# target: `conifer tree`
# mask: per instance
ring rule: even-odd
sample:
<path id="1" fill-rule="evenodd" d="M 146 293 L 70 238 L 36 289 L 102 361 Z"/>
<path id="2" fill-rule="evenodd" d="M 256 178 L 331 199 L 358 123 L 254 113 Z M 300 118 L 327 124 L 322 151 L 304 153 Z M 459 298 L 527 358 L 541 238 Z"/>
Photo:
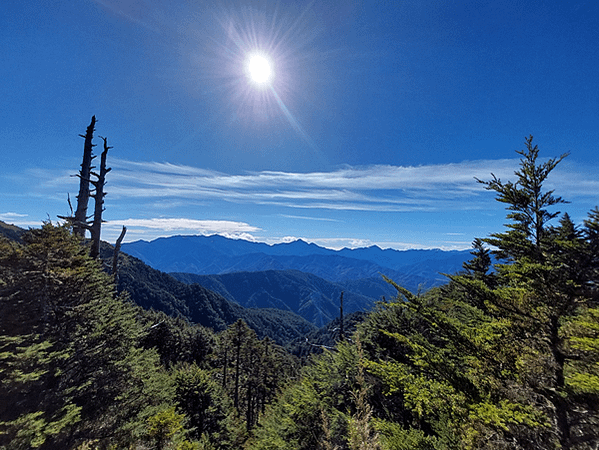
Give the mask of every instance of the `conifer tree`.
<path id="1" fill-rule="evenodd" d="M 570 449 L 577 444 L 577 400 L 568 387 L 566 374 L 571 361 L 578 358 L 571 350 L 571 344 L 564 330 L 564 324 L 577 318 L 584 309 L 596 306 L 594 300 L 585 293 L 584 286 L 594 282 L 591 273 L 592 267 L 588 257 L 590 242 L 584 240 L 567 214 L 562 217 L 558 227 L 551 227 L 548 223 L 560 213 L 548 209 L 566 201 L 545 189 L 543 185 L 549 174 L 566 155 L 538 164 L 538 147 L 532 145 L 532 136 L 526 139 L 526 150 L 518 152 L 522 157 L 520 170 L 515 173 L 519 181 L 503 183 L 495 178 L 486 184 L 486 188 L 497 192 L 497 200 L 507 204 L 507 209 L 512 211 L 507 217 L 512 220 L 508 232 L 495 234 L 485 241 L 497 248 L 496 255 L 507 262 L 496 266 L 499 278 L 504 287 L 503 293 L 494 303 L 497 313 L 511 321 L 524 347 L 521 376 L 534 394 L 546 400 L 550 406 L 544 410 L 555 429 L 561 448 Z"/>
<path id="2" fill-rule="evenodd" d="M 281 386 L 294 371 L 295 364 L 290 355 L 267 338 L 259 340 L 254 331 L 240 318 L 226 330 L 219 335 L 220 349 L 218 353 L 219 363 L 222 367 L 219 372 L 220 382 L 226 392 L 230 395 L 234 407 L 243 419 L 248 432 L 257 424 L 260 415 L 264 413 L 266 407 L 277 395 Z"/>
<path id="3" fill-rule="evenodd" d="M 465 264 L 466 273 L 451 276 L 447 285 L 417 297 L 396 284 L 399 296 L 397 301 L 381 306 L 382 311 L 371 316 L 370 321 L 387 315 L 387 328 L 369 331 L 381 348 L 374 348 L 380 357 L 366 364 L 370 371 L 381 378 L 390 396 L 395 397 L 405 406 L 405 413 L 382 423 L 381 429 L 398 436 L 418 436 L 410 431 L 415 428 L 422 433 L 415 447 L 488 448 L 589 449 L 596 445 L 599 432 L 597 385 L 597 339 L 596 254 L 591 249 L 596 246 L 597 214 L 591 213 L 582 233 L 565 214 L 556 227 L 550 223 L 560 214 L 553 207 L 567 202 L 544 188 L 544 183 L 552 171 L 565 156 L 538 163 L 539 150 L 530 137 L 525 140 L 526 149 L 518 152 L 521 158 L 516 182 L 504 182 L 495 177 L 484 183 L 486 188 L 497 193 L 497 200 L 507 205 L 507 232 L 493 234 L 487 239 L 475 241 L 474 259 Z M 489 275 L 490 258 L 482 243 L 492 244 L 497 262 Z M 399 442 L 395 437 L 383 434 L 384 438 Z"/>
<path id="4" fill-rule="evenodd" d="M 30 231 L 23 236 L 23 247 L 4 242 L 0 260 L 0 300 L 3 313 L 0 317 L 0 339 L 3 376 L 0 391 L 0 405 L 14 405 L 9 409 L 1 409 L 0 441 L 9 448 L 72 448 L 88 440 L 96 440 L 103 444 L 122 444 L 140 439 L 146 431 L 146 418 L 170 406 L 173 393 L 170 379 L 160 366 L 156 351 L 142 349 L 140 344 L 145 332 L 138 318 L 138 310 L 123 298 L 116 297 L 111 278 L 101 270 L 100 261 L 90 258 L 79 236 L 72 234 L 67 226 L 57 227 L 48 223 L 40 229 Z"/>
<path id="5" fill-rule="evenodd" d="M 506 225 L 508 232 L 491 234 L 491 238 L 485 239 L 486 242 L 497 247 L 496 255 L 500 258 L 509 261 L 514 261 L 526 257 L 541 262 L 543 257 L 543 245 L 548 223 L 559 215 L 560 211 L 552 211 L 548 208 L 567 202 L 559 196 L 555 196 L 553 190 L 548 191 L 543 189 L 544 182 L 553 170 L 568 154 L 566 153 L 557 158 L 553 158 L 543 163 L 537 163 L 538 156 L 540 151 L 537 145 L 533 145 L 533 135 L 525 139 L 526 149 L 517 151 L 520 156 L 520 169 L 515 172 L 517 182 L 503 182 L 493 174 L 490 181 L 476 180 L 480 183 L 484 184 L 486 189 L 497 192 L 496 200 L 507 205 L 506 209 L 511 212 L 506 217 L 513 222 Z"/>
<path id="6" fill-rule="evenodd" d="M 199 439 L 203 435 L 209 437 L 211 441 L 223 443 L 229 441 L 231 437 L 227 428 L 227 415 L 233 415 L 232 405 L 228 396 L 221 387 L 212 377 L 209 371 L 200 368 L 194 364 L 184 364 L 177 368 L 174 373 L 176 393 L 175 398 L 179 410 L 184 413 L 188 420 L 192 436 Z"/>

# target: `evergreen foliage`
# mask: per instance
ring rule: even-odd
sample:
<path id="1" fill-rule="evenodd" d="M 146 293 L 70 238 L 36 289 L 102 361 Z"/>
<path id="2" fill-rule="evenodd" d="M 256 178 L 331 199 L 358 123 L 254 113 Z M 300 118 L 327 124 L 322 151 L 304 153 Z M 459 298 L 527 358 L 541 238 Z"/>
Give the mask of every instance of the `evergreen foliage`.
<path id="1" fill-rule="evenodd" d="M 20 240 L 0 239 L 0 449 L 85 449 L 130 448 L 229 450 L 364 450 L 537 449 L 592 450 L 599 444 L 599 209 L 594 209 L 580 226 L 553 208 L 566 202 L 543 185 L 564 156 L 539 163 L 539 151 L 529 136 L 514 183 L 494 177 L 484 184 L 508 209 L 506 231 L 473 241 L 472 259 L 444 285 L 416 295 L 389 279 L 398 296 L 391 301 L 379 303 L 371 313 L 346 317 L 345 339 L 340 339 L 338 320 L 316 334 L 301 318 L 279 311 L 247 310 L 197 285 L 186 285 L 169 276 L 148 268 L 127 255 L 120 255 L 119 290 L 103 269 L 101 261 L 90 257 L 83 239 L 68 226 L 45 224 L 39 229 L 7 234 Z M 294 346 L 302 361 L 279 345 L 299 336 Z M 126 290 L 149 311 L 131 303 Z"/>
<path id="2" fill-rule="evenodd" d="M 291 450 L 326 449 L 348 449 L 348 421 L 356 411 L 356 397 L 353 393 L 360 392 L 361 386 L 357 379 L 359 372 L 358 366 L 359 356 L 354 345 L 347 343 L 340 343 L 335 351 L 327 351 L 312 358 L 311 363 L 305 366 L 297 383 L 290 384 L 278 400 L 271 406 L 248 442 L 247 448 L 261 450 L 281 448 Z M 356 416 L 359 420 L 363 420 L 365 416 Z"/>
<path id="3" fill-rule="evenodd" d="M 296 384 L 292 384 L 269 410 L 246 447 L 250 449 L 348 449 L 361 448 L 412 449 L 592 449 L 599 445 L 599 364 L 599 307 L 597 303 L 599 210 L 595 209 L 579 229 L 567 214 L 561 215 L 553 209 L 566 201 L 543 188 L 548 175 L 566 155 L 539 164 L 538 149 L 527 137 L 516 182 L 504 182 L 495 177 L 485 184 L 508 209 L 507 231 L 474 241 L 472 255 L 461 273 L 450 275 L 448 283 L 418 296 L 390 280 L 399 295 L 390 302 L 381 302 L 359 327 L 360 346 L 344 343 L 313 358 Z M 361 377 L 363 367 L 368 377 Z"/>
<path id="4" fill-rule="evenodd" d="M 87 440 L 121 443 L 136 439 L 144 433 L 146 418 L 170 402 L 172 388 L 167 375 L 160 367 L 157 353 L 153 350 L 143 350 L 139 344 L 145 332 L 137 320 L 138 310 L 123 298 L 115 297 L 113 284 L 96 261 L 90 258 L 83 243 L 65 227 L 57 227 L 48 223 L 38 230 L 31 230 L 23 236 L 24 246 L 3 241 L 0 262 L 1 296 L 3 314 L 0 320 L 3 374 L 0 401 L 2 406 L 2 443 L 9 448 L 69 448 Z"/>
<path id="5" fill-rule="evenodd" d="M 141 320 L 148 331 L 141 342 L 144 348 L 157 349 L 162 365 L 168 368 L 181 363 L 195 364 L 204 366 L 215 345 L 216 336 L 212 330 L 189 322 L 181 317 L 172 317 L 158 311 L 151 310 L 145 312 Z"/>
<path id="6" fill-rule="evenodd" d="M 185 413 L 192 436 L 199 439 L 203 435 L 209 436 L 213 441 L 222 443 L 229 440 L 227 425 L 227 416 L 234 414 L 230 400 L 224 390 L 213 377 L 209 370 L 203 369 L 194 364 L 184 364 L 176 369 L 174 375 L 176 390 L 175 400 L 179 410 Z"/>
<path id="7" fill-rule="evenodd" d="M 276 397 L 282 384 L 295 375 L 298 369 L 298 361 L 290 355 L 282 348 L 273 344 L 268 338 L 259 340 L 253 330 L 249 328 L 245 322 L 240 319 L 233 324 L 224 332 L 219 335 L 218 346 L 218 358 L 214 365 L 219 369 L 219 375 L 222 386 L 232 399 L 234 407 L 244 419 L 247 430 L 251 430 L 255 425 L 268 404 Z"/>
<path id="8" fill-rule="evenodd" d="M 465 273 L 451 276 L 448 285 L 417 297 L 396 284 L 398 298 L 371 315 L 366 328 L 372 359 L 366 364 L 369 371 L 380 378 L 389 397 L 395 397 L 402 406 L 401 410 L 385 417 L 381 430 L 387 442 L 397 442 L 408 435 L 421 438 L 413 446 L 443 448 L 496 448 L 583 449 L 597 445 L 599 399 L 596 392 L 597 352 L 596 240 L 597 214 L 592 211 L 581 232 L 565 213 L 556 227 L 549 223 L 559 215 L 551 208 L 566 201 L 542 187 L 549 174 L 566 155 L 541 163 L 537 162 L 539 150 L 528 137 L 515 182 L 503 182 L 494 176 L 485 186 L 497 193 L 497 200 L 507 205 L 508 230 L 474 242 L 473 260 L 465 264 Z M 491 273 L 491 258 L 483 243 L 492 245 L 498 262 Z"/>

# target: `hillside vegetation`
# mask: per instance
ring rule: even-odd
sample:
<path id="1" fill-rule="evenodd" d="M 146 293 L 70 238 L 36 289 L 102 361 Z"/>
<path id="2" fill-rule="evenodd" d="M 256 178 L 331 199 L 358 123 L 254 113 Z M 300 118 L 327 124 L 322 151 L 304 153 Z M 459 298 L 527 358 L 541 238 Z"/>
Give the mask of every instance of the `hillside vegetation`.
<path id="1" fill-rule="evenodd" d="M 538 163 L 538 149 L 529 137 L 514 181 L 481 181 L 508 210 L 506 230 L 474 241 L 471 259 L 443 285 L 416 294 L 390 279 L 397 296 L 377 304 L 372 313 L 352 315 L 342 333 L 343 322 L 293 342 L 301 360 L 267 337 L 262 338 L 235 313 L 245 309 L 196 285 L 187 285 L 151 269 L 124 254 L 117 278 L 149 311 L 132 302 L 127 292 L 119 290 L 99 259 L 90 256 L 89 245 L 68 225 L 56 226 L 49 223 L 20 235 L 21 242 L 0 238 L 0 449 L 75 449 L 362 450 L 454 450 L 486 449 L 591 450 L 599 447 L 599 209 L 594 209 L 580 226 L 554 209 L 566 202 L 543 185 L 563 156 Z M 212 328 L 192 323 L 184 315 L 210 321 Z M 320 353 L 306 356 L 304 349 L 318 346 Z M 160 292 L 171 295 L 173 302 L 162 301 Z M 324 345 L 320 339 L 337 340 L 336 345 Z"/>
<path id="2" fill-rule="evenodd" d="M 238 272 L 221 275 L 202 275 L 179 273 L 171 273 L 173 277 L 186 283 L 196 283 L 212 291 L 219 293 L 228 299 L 246 307 L 257 308 L 275 308 L 286 311 L 291 311 L 298 314 L 318 327 L 323 327 L 332 320 L 339 316 L 340 298 L 342 291 L 344 295 L 344 311 L 348 313 L 371 310 L 377 299 L 369 297 L 349 291 L 345 291 L 342 284 L 332 283 L 314 275 L 297 271 L 272 271 Z"/>
<path id="3" fill-rule="evenodd" d="M 151 268 L 139 260 L 126 254 L 120 254 L 117 287 L 119 292 L 127 292 L 131 300 L 145 309 L 153 309 L 177 317 L 181 317 L 193 323 L 221 331 L 239 319 L 243 319 L 260 337 L 268 337 L 279 344 L 284 345 L 314 330 L 315 326 L 292 311 L 273 308 L 265 308 L 245 307 L 195 283 L 186 284 L 167 274 Z M 111 260 L 113 250 L 111 246 L 105 245 L 102 250 L 105 261 Z"/>

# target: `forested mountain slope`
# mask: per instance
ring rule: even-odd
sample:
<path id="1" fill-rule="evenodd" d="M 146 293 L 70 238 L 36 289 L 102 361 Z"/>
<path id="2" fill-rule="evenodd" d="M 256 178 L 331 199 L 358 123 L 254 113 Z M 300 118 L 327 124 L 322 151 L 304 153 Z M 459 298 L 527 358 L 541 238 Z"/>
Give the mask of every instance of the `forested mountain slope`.
<path id="1" fill-rule="evenodd" d="M 132 301 L 145 309 L 152 309 L 163 312 L 174 317 L 182 317 L 192 322 L 220 331 L 241 318 L 253 329 L 260 338 L 267 336 L 280 345 L 284 345 L 316 329 L 314 325 L 291 311 L 271 308 L 246 308 L 196 284 L 188 285 L 167 274 L 151 268 L 138 259 L 123 253 L 119 253 L 118 292 L 127 291 Z M 26 230 L 0 221 L 0 235 L 18 242 Z M 107 268 L 111 266 L 114 249 L 110 244 L 102 242 L 101 255 Z"/>
<path id="2" fill-rule="evenodd" d="M 161 312 L 144 310 L 116 292 L 112 276 L 106 272 L 103 262 L 89 255 L 90 247 L 68 227 L 45 223 L 42 227 L 25 232 L 21 244 L 0 235 L 0 414 L 0 448 L 10 450 L 37 448 L 41 450 L 119 448 L 240 449 L 265 407 L 277 396 L 283 383 L 297 376 L 298 360 L 268 338 L 259 339 L 243 320 L 238 320 L 219 333 L 179 318 L 174 319 Z M 168 275 L 155 284 L 151 279 L 161 275 L 150 269 L 141 278 L 142 283 L 154 288 L 169 284 Z M 122 256 L 123 278 L 144 268 Z M 267 329 L 275 322 L 283 328 L 284 314 L 254 325 Z M 228 302 L 224 299 L 219 308 L 226 311 Z M 232 311 L 245 309 L 233 304 Z M 106 244 L 103 251 L 112 253 Z"/>
<path id="3" fill-rule="evenodd" d="M 118 281 L 118 290 L 128 292 L 135 303 L 147 309 L 162 311 L 172 316 L 181 316 L 192 322 L 220 331 L 241 318 L 254 330 L 260 338 L 267 336 L 282 345 L 315 329 L 315 326 L 293 312 L 269 308 L 246 308 L 230 300 L 197 284 L 188 285 L 163 272 L 153 269 L 138 259 L 122 253 L 119 258 Z M 102 256 L 108 259 L 112 257 L 112 246 L 104 245 Z"/>
<path id="4" fill-rule="evenodd" d="M 343 284 L 333 283 L 308 273 L 292 270 L 282 271 L 271 270 L 258 272 L 238 272 L 220 275 L 203 275 L 180 273 L 172 273 L 173 277 L 186 283 L 196 283 L 219 294 L 228 299 L 248 308 L 275 308 L 296 313 L 321 328 L 339 315 L 340 295 L 344 292 L 344 309 L 346 313 L 370 310 L 377 299 L 345 290 Z"/>

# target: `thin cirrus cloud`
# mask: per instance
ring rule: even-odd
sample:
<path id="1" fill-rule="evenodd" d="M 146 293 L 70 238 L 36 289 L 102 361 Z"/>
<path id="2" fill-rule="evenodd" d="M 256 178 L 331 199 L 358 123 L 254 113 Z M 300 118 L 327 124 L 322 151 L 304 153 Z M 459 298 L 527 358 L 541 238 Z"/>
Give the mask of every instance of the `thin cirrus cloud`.
<path id="1" fill-rule="evenodd" d="M 129 219 L 119 222 L 123 225 L 129 227 L 140 227 L 154 229 L 158 229 L 166 231 L 173 231 L 181 229 L 195 230 L 203 234 L 217 231 L 225 233 L 230 233 L 255 232 L 261 230 L 246 223 L 240 222 L 220 220 L 200 220 L 181 218 L 177 219 L 165 218 L 152 218 L 150 219 Z"/>
<path id="2" fill-rule="evenodd" d="M 272 239 L 271 230 L 264 229 L 269 222 L 262 222 L 259 228 L 248 223 L 257 220 L 246 207 L 259 206 L 273 216 L 300 221 L 304 224 L 340 221 L 338 212 L 362 212 L 438 213 L 438 217 L 476 210 L 484 212 L 500 206 L 476 179 L 490 180 L 492 173 L 504 181 L 515 180 L 514 171 L 518 169 L 519 161 L 514 159 L 465 161 L 461 163 L 404 167 L 385 165 L 358 167 L 344 166 L 335 170 L 306 173 L 268 171 L 231 174 L 165 162 L 144 162 L 112 159 L 108 193 L 113 214 L 104 228 L 104 235 L 110 240 L 116 239 L 123 224 L 128 227 L 127 240 L 141 238 L 146 239 L 175 234 L 220 234 L 254 241 L 256 235 L 265 235 L 260 239 Z M 41 213 L 32 206 L 30 211 L 16 208 L 16 204 L 38 204 L 37 199 L 52 199 L 67 213 L 67 192 L 73 201 L 78 187 L 78 179 L 65 169 L 31 169 L 13 175 L 11 182 L 16 188 L 6 194 L 12 206 L 0 219 L 22 226 L 33 226 L 39 223 Z M 575 207 L 582 211 L 579 218 L 595 205 L 599 182 L 596 177 L 597 168 L 566 160 L 551 175 L 545 186 L 573 203 L 568 209 Z M 351 235 L 338 241 L 322 236 L 314 238 L 329 246 L 355 244 L 355 239 Z M 387 244 L 409 248 L 411 242 Z M 207 217 L 224 220 L 195 220 L 194 217 Z"/>
<path id="3" fill-rule="evenodd" d="M 474 178 L 488 179 L 491 171 L 501 177 L 510 177 L 517 166 L 517 160 L 471 161 L 455 164 L 407 167 L 383 165 L 364 167 L 345 167 L 329 172 L 296 173 L 268 171 L 232 175 L 193 167 L 168 163 L 114 160 L 112 164 L 115 169 L 111 174 L 111 191 L 115 198 L 149 199 L 170 198 L 184 198 L 207 201 L 221 201 L 300 208 L 367 211 L 419 211 L 449 208 L 468 209 L 476 208 L 484 189 Z"/>
<path id="4" fill-rule="evenodd" d="M 129 201 L 144 205 L 147 211 L 166 209 L 191 203 L 207 205 L 222 202 L 247 205 L 260 205 L 308 210 L 331 210 L 393 212 L 463 211 L 488 208 L 492 194 L 485 195 L 484 187 L 475 178 L 489 180 L 492 173 L 503 180 L 515 180 L 514 172 L 518 167 L 518 159 L 468 161 L 443 165 L 397 166 L 383 165 L 360 167 L 345 166 L 331 171 L 300 173 L 268 171 L 230 174 L 184 165 L 178 165 L 165 162 L 140 162 L 114 159 L 110 162 L 113 169 L 109 174 L 110 198 L 125 204 Z M 557 167 L 546 185 L 568 200 L 584 199 L 587 204 L 594 193 L 599 191 L 599 184 L 593 167 L 583 167 L 573 162 L 566 161 Z M 23 187 L 28 187 L 18 195 L 53 197 L 59 201 L 65 202 L 66 191 L 76 192 L 77 179 L 64 170 L 30 169 L 23 174 Z"/>

